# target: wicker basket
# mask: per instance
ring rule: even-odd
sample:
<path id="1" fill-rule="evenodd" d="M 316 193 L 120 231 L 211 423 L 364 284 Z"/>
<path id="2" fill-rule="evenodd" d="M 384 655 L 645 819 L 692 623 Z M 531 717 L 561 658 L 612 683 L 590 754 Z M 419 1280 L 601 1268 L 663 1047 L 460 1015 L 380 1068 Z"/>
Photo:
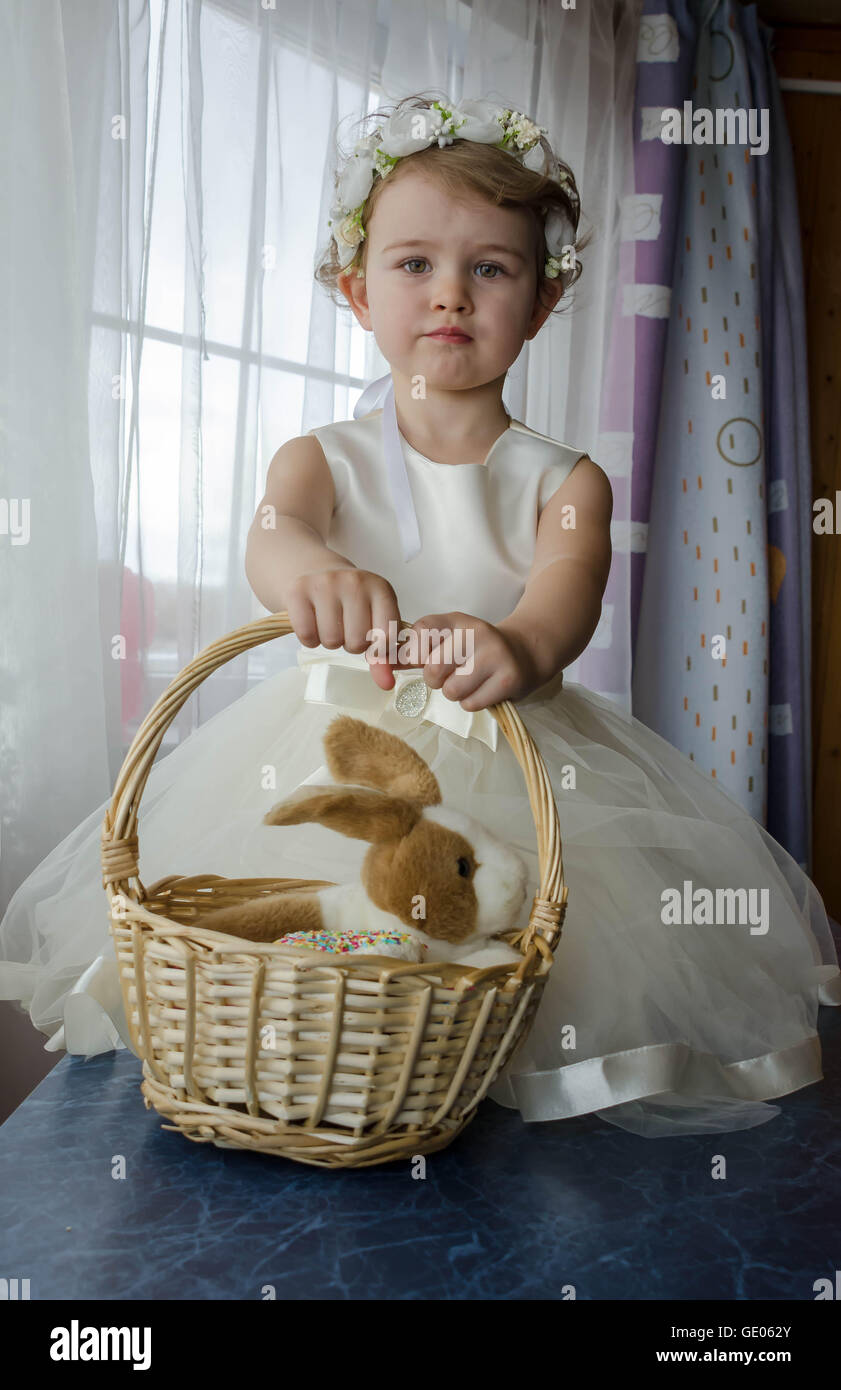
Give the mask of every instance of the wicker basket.
<path id="1" fill-rule="evenodd" d="M 567 900 L 556 806 L 544 763 L 514 706 L 506 700 L 490 708 L 523 769 L 536 828 L 541 881 L 527 927 L 503 938 L 524 954 L 520 963 L 482 969 L 444 962 L 412 964 L 381 956 L 334 955 L 242 940 L 201 927 L 202 914 L 247 898 L 328 883 L 321 880 L 168 876 L 146 889 L 138 876 L 137 816 L 146 780 L 165 731 L 194 689 L 218 667 L 250 648 L 293 631 L 283 611 L 245 626 L 206 647 L 174 680 L 143 721 L 125 758 L 103 826 L 101 859 L 125 1012 L 135 1052 L 143 1059 L 143 1098 L 188 1138 L 226 1148 L 247 1148 L 321 1167 L 367 1167 L 445 1148 L 475 1115 L 476 1108 L 526 1033 L 537 1008 L 560 934 Z"/>

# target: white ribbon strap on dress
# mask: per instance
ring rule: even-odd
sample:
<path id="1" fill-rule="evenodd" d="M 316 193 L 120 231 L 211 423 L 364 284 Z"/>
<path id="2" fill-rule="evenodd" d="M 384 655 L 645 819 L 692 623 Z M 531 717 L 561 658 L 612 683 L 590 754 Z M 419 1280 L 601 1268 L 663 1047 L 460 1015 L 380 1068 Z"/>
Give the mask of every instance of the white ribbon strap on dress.
<path id="1" fill-rule="evenodd" d="M 392 500 L 401 540 L 404 562 L 408 562 L 420 553 L 421 545 L 417 516 L 412 496 L 405 459 L 399 437 L 392 377 L 390 372 L 375 381 L 364 391 L 354 407 L 354 418 L 359 418 L 383 405 L 382 425 L 383 448 Z"/>
<path id="2" fill-rule="evenodd" d="M 458 702 L 447 698 L 442 691 L 429 688 L 418 668 L 394 671 L 395 687 L 384 691 L 375 682 L 364 653 L 350 653 L 343 648 L 333 649 L 300 647 L 297 654 L 298 666 L 309 671 L 304 696 L 308 702 L 342 706 L 378 717 L 389 708 L 406 717 L 407 728 L 419 720 L 427 720 L 464 738 L 475 737 L 495 752 L 498 741 L 498 724 L 488 710 L 466 711 Z"/>

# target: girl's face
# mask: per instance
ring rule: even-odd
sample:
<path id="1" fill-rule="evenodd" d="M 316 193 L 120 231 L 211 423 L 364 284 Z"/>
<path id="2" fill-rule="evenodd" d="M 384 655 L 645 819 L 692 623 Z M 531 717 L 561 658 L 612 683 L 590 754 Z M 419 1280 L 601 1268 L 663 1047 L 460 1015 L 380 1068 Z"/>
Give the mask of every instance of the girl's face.
<path id="1" fill-rule="evenodd" d="M 559 295 L 547 284 L 548 308 L 538 304 L 534 220 L 526 210 L 496 206 L 472 195 L 455 200 L 434 181 L 423 174 L 408 173 L 382 191 L 369 224 L 365 279 L 358 278 L 355 271 L 339 281 L 362 327 L 373 331 L 378 347 L 392 368 L 407 377 L 424 376 L 428 388 L 468 389 L 502 377 L 520 353 L 524 341 L 534 336 Z M 459 327 L 468 340 L 429 336 L 442 327 Z"/>

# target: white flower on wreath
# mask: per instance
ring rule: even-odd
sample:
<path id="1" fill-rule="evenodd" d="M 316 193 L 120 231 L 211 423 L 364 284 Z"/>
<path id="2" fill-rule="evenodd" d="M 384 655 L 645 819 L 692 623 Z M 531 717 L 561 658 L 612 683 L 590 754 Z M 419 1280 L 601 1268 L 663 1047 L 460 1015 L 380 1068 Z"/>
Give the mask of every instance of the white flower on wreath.
<path id="1" fill-rule="evenodd" d="M 544 224 L 544 234 L 548 256 L 553 257 L 558 257 L 569 242 L 572 236 L 572 227 L 568 218 L 558 208 L 552 208 L 547 215 Z"/>
<path id="2" fill-rule="evenodd" d="M 496 144 L 502 140 L 505 133 L 502 121 L 505 109 L 490 102 L 478 100 L 465 100 L 457 107 L 457 113 L 463 122 L 459 127 L 458 133 L 461 138 L 480 143 Z"/>
<path id="3" fill-rule="evenodd" d="M 513 135 L 513 142 L 517 149 L 529 151 L 539 143 L 541 135 L 546 133 L 543 129 L 531 121 L 523 112 L 512 112 L 507 124 L 509 132 Z"/>
<path id="4" fill-rule="evenodd" d="M 452 120 L 446 121 L 441 112 L 434 108 L 413 108 L 394 113 L 384 127 L 377 148 L 392 158 L 401 158 L 427 148 L 439 140 L 439 136 L 451 134 Z"/>
<path id="5" fill-rule="evenodd" d="M 341 268 L 346 268 L 355 256 L 357 248 L 365 238 L 366 234 L 360 220 L 360 209 L 348 214 L 337 224 L 333 224 L 333 233 L 337 248 L 337 257 Z"/>
<path id="6" fill-rule="evenodd" d="M 524 166 L 534 172 L 546 176 L 552 176 L 552 168 L 551 159 L 543 147 L 543 142 L 539 141 L 523 155 L 521 161 Z"/>
<path id="7" fill-rule="evenodd" d="M 348 211 L 358 208 L 368 198 L 374 179 L 374 172 L 369 156 L 354 154 L 348 161 L 340 177 L 336 192 L 336 199 L 341 208 Z"/>

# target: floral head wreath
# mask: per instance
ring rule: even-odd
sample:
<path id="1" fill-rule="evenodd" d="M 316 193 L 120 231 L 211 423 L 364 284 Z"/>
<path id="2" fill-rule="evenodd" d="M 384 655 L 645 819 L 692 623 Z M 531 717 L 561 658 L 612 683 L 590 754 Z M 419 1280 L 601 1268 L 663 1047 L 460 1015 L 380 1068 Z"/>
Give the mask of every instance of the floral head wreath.
<path id="1" fill-rule="evenodd" d="M 361 221 L 362 212 L 376 176 L 385 179 L 400 159 L 436 144 L 443 147 L 460 138 L 501 148 L 536 173 L 553 178 L 564 190 L 577 213 L 580 201 L 572 175 L 557 161 L 546 138 L 548 132 L 520 112 L 478 100 L 466 100 L 448 107 L 438 102 L 397 111 L 381 126 L 356 144 L 337 181 L 336 200 L 330 211 L 330 224 L 341 268 L 349 266 L 366 234 Z M 549 279 L 561 276 L 564 287 L 575 275 L 574 230 L 568 218 L 556 208 L 550 208 L 544 223 L 546 254 L 544 273 Z"/>

